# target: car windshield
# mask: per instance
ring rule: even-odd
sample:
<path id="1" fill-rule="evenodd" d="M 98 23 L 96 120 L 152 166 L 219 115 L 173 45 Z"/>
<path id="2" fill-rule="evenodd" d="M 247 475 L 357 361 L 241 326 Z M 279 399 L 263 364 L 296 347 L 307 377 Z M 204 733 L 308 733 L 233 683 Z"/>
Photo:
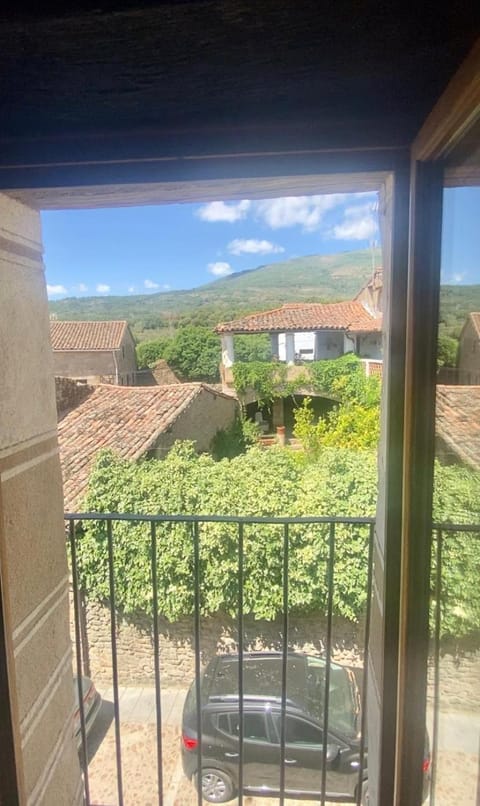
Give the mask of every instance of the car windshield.
<path id="1" fill-rule="evenodd" d="M 289 656 L 287 661 L 286 695 L 288 703 L 298 707 L 318 720 L 323 721 L 325 698 L 325 678 L 326 666 L 323 658 L 305 655 Z M 347 669 L 332 662 L 330 666 L 329 705 L 329 723 L 330 729 L 350 737 L 356 735 L 358 711 L 355 685 Z M 262 657 L 245 657 L 243 664 L 243 688 L 245 696 L 259 698 L 263 697 L 281 699 L 282 693 L 282 657 L 277 655 Z M 217 697 L 221 698 L 238 696 L 238 657 L 234 656 L 230 659 L 224 659 L 217 665 L 215 675 L 209 688 L 210 698 Z"/>

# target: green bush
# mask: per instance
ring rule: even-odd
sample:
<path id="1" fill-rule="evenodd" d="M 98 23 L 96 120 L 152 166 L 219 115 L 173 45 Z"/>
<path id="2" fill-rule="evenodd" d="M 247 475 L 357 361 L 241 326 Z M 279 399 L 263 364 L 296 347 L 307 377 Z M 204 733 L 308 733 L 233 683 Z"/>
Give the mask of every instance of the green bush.
<path id="1" fill-rule="evenodd" d="M 373 451 L 324 448 L 317 463 L 300 462 L 296 453 L 279 448 L 266 451 L 256 447 L 231 460 L 215 461 L 211 456 L 195 454 L 193 443 L 177 443 L 163 461 L 153 460 L 136 463 L 118 459 L 111 452 L 100 453 L 91 476 L 85 508 L 100 512 L 285 516 L 310 515 L 361 517 L 375 515 L 377 488 L 376 456 Z M 480 628 L 480 545 L 477 537 L 458 533 L 445 538 L 442 601 L 442 634 L 462 636 Z M 244 609 L 258 618 L 273 618 L 282 612 L 282 566 L 283 528 L 275 525 L 257 524 L 244 529 Z M 201 608 L 205 615 L 221 611 L 236 614 L 238 599 L 238 529 L 234 524 L 208 523 L 199 526 L 200 552 Z M 296 613 L 326 612 L 328 527 L 302 524 L 289 529 L 289 609 Z M 157 560 L 160 612 L 172 621 L 193 612 L 193 535 L 191 525 L 175 523 L 157 526 L 158 551 Z M 152 612 L 150 526 L 120 522 L 114 524 L 115 575 L 117 604 L 125 613 Z M 337 526 L 335 536 L 334 613 L 355 622 L 365 609 L 368 526 Z M 461 523 L 478 522 L 480 511 L 480 475 L 462 468 L 436 466 L 434 519 Z M 104 601 L 109 595 L 106 531 L 100 523 L 86 522 L 77 552 L 81 584 L 90 598 Z"/>

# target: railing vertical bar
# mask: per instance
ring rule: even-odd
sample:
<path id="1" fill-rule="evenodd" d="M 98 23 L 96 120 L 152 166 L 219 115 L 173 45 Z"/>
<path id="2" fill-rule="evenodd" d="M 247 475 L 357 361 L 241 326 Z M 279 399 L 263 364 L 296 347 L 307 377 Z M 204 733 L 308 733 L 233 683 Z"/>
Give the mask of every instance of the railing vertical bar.
<path id="1" fill-rule="evenodd" d="M 195 656 L 195 670 L 196 704 L 197 738 L 198 739 L 197 750 L 197 775 L 196 782 L 198 806 L 202 806 L 202 744 L 201 685 L 200 675 L 201 671 L 200 656 L 200 563 L 199 540 L 199 527 L 198 522 L 193 522 L 193 531 L 194 575 L 194 634 Z"/>
<path id="2" fill-rule="evenodd" d="M 331 666 L 332 632 L 333 601 L 334 579 L 335 524 L 331 523 L 329 529 L 329 543 L 327 574 L 328 587 L 327 600 L 327 625 L 326 648 L 325 683 L 325 695 L 324 704 L 323 727 L 322 767 L 321 774 L 321 806 L 325 806 L 326 794 L 327 751 L 329 720 L 330 678 Z"/>
<path id="3" fill-rule="evenodd" d="M 285 798 L 285 756 L 286 734 L 286 711 L 287 689 L 288 657 L 288 621 L 289 589 L 288 585 L 289 567 L 289 529 L 288 524 L 284 524 L 283 535 L 283 567 L 282 571 L 283 583 L 283 600 L 282 604 L 283 614 L 283 632 L 282 655 L 281 715 L 280 746 L 281 761 L 280 768 L 280 795 L 279 802 L 280 806 L 284 806 Z"/>
<path id="4" fill-rule="evenodd" d="M 244 618 L 244 549 L 244 528 L 242 523 L 238 523 L 238 528 L 238 684 L 239 706 L 239 758 L 238 781 L 238 800 L 239 806 L 243 805 L 243 775 L 244 753 L 244 735 L 243 698 L 244 694 L 243 665 Z"/>
<path id="5" fill-rule="evenodd" d="M 438 750 L 439 719 L 440 697 L 440 645 L 441 623 L 441 594 L 442 588 L 443 534 L 442 529 L 437 529 L 436 556 L 435 587 L 435 615 L 434 638 L 434 703 L 431 766 L 430 799 L 430 806 L 434 806 L 435 802 L 436 773 Z"/>
<path id="6" fill-rule="evenodd" d="M 84 783 L 85 806 L 90 806 L 90 790 L 88 768 L 88 750 L 83 696 L 82 675 L 82 652 L 80 632 L 80 605 L 79 598 L 77 558 L 76 551 L 76 531 L 75 520 L 69 521 L 69 533 L 72 573 L 75 639 L 77 681 L 81 734 L 81 761 Z"/>
<path id="7" fill-rule="evenodd" d="M 122 768 L 121 745 L 119 700 L 118 669 L 116 638 L 115 592 L 114 563 L 112 520 L 107 520 L 107 533 L 109 573 L 110 611 L 111 640 L 112 662 L 112 677 L 114 700 L 115 732 L 116 757 L 117 777 L 117 786 L 119 806 L 123 806 L 123 791 Z"/>
<path id="8" fill-rule="evenodd" d="M 371 605 L 373 574 L 373 552 L 374 526 L 370 523 L 368 541 L 367 591 L 365 623 L 364 638 L 364 650 L 363 673 L 361 700 L 361 730 L 359 752 L 360 760 L 359 775 L 357 793 L 357 806 L 361 806 L 362 802 L 362 789 L 365 766 L 365 743 L 366 721 L 366 706 L 368 679 L 369 645 L 370 633 Z"/>
<path id="9" fill-rule="evenodd" d="M 156 716 L 157 769 L 158 800 L 159 806 L 163 806 L 163 795 L 162 730 L 161 690 L 159 645 L 158 599 L 157 556 L 157 540 L 156 525 L 153 521 L 151 524 L 151 563 L 152 583 L 153 605 L 153 622 L 154 656 L 155 694 Z"/>

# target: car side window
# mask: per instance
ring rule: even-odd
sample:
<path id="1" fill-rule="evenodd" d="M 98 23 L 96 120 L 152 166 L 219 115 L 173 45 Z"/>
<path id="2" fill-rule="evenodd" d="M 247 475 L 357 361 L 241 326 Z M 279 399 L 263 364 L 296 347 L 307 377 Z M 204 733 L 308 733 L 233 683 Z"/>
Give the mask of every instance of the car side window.
<path id="1" fill-rule="evenodd" d="M 291 716 L 286 716 L 286 729 L 285 740 L 287 744 L 298 744 L 321 745 L 323 742 L 323 731 L 319 728 L 304 720 Z M 281 733 L 281 720 L 279 716 L 276 719 L 276 725 L 279 737 Z"/>
<path id="2" fill-rule="evenodd" d="M 249 740 L 269 742 L 269 738 L 264 713 L 247 713 L 244 713 L 244 739 Z M 219 730 L 232 736 L 239 737 L 239 715 L 234 713 L 229 714 L 219 714 L 217 723 Z"/>

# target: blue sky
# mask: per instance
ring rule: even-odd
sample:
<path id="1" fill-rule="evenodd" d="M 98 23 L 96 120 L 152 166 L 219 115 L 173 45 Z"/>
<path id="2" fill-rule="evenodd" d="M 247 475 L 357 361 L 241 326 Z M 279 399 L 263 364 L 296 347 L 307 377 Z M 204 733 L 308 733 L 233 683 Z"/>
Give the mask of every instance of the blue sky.
<path id="1" fill-rule="evenodd" d="M 208 204 L 196 204 L 71 211 L 51 211 L 42 213 L 43 234 L 48 291 L 52 300 L 70 296 L 153 293 L 197 286 L 234 272 L 293 257 L 318 253 L 328 254 L 364 248 L 378 242 L 376 193 L 293 197 L 256 201 L 245 200 L 234 202 L 215 201 Z M 480 209 L 480 189 L 446 191 L 444 238 L 444 282 L 480 282 L 479 242 L 476 233 Z"/>

